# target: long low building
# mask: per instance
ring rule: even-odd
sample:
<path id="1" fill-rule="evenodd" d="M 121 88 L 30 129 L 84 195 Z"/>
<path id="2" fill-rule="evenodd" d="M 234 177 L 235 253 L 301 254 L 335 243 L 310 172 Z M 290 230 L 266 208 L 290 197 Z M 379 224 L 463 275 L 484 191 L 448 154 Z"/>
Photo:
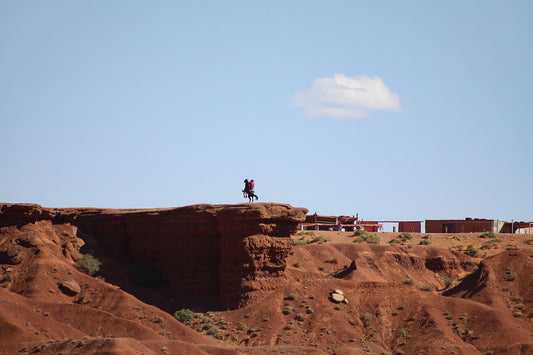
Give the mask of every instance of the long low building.
<path id="1" fill-rule="evenodd" d="M 514 233 L 529 234 L 533 233 L 533 222 L 509 222 L 490 219 L 477 219 L 467 218 L 463 220 L 425 220 L 425 229 L 426 233 L 475 233 L 479 232 L 508 233 Z"/>
<path id="2" fill-rule="evenodd" d="M 494 220 L 486 219 L 475 219 L 467 218 L 464 220 L 425 220 L 425 229 L 426 233 L 460 233 L 483 232 L 489 232 L 498 233 L 500 229 L 499 222 Z"/>

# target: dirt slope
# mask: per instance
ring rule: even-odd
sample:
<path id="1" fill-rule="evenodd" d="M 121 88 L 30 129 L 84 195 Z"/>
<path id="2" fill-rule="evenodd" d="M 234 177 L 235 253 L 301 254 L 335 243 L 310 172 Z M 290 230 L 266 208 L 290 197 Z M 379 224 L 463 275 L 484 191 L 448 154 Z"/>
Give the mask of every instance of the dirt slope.
<path id="1" fill-rule="evenodd" d="M 225 349 L 229 347 L 184 326 L 169 314 L 142 302 L 119 288 L 82 272 L 74 260 L 80 258 L 79 250 L 85 245 L 82 239 L 75 237 L 75 227 L 68 225 L 53 225 L 48 220 L 18 227 L 5 227 L 0 229 L 0 250 L 14 249 L 16 257 L 6 261 L 5 251 L 1 266 L 0 309 L 0 353 L 10 353 L 36 351 L 48 353 L 85 353 L 105 351 L 118 354 L 164 352 L 176 347 L 186 349 L 191 354 L 220 353 L 219 349 Z M 73 294 L 62 286 L 68 281 L 74 281 L 81 289 Z M 212 345 L 206 350 L 202 350 L 197 345 Z M 236 350 L 227 354 L 238 354 Z"/>
<path id="2" fill-rule="evenodd" d="M 466 255 L 471 244 L 481 247 L 486 240 L 478 235 L 431 235 L 431 245 L 419 244 L 428 238 L 421 234 L 395 246 L 388 245 L 398 234 L 381 234 L 380 244 L 356 243 L 353 233 L 317 232 L 314 238 L 329 238 L 327 242 L 297 245 L 289 259 L 285 282 L 253 304 L 235 311 L 217 312 L 215 316 L 224 327 L 221 338 L 234 343 L 254 346 L 253 354 L 261 352 L 256 346 L 274 346 L 283 344 L 312 347 L 328 352 L 343 354 L 375 353 L 380 354 L 533 354 L 532 291 L 533 251 L 530 244 L 526 244 L 533 236 L 499 235 L 486 259 Z M 338 304 L 330 300 L 329 293 L 335 289 L 342 290 L 348 302 Z M 349 267 L 353 260 L 357 268 L 337 278 L 332 275 Z M 192 326 L 201 330 L 205 323 L 200 317 Z M 462 239 L 466 244 L 446 243 Z M 296 241 L 302 238 L 302 234 L 293 236 Z"/>

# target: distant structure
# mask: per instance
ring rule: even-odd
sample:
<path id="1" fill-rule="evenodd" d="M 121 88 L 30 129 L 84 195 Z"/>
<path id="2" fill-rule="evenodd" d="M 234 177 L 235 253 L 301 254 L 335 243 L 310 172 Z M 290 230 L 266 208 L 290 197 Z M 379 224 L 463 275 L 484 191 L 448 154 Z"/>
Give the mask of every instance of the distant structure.
<path id="1" fill-rule="evenodd" d="M 306 216 L 306 221 L 299 225 L 300 230 L 310 230 L 353 231 L 357 229 L 369 232 L 376 232 L 383 231 L 383 225 L 377 221 L 364 221 L 359 219 L 358 215 L 350 217 L 348 216 L 326 216 L 315 214 Z"/>
<path id="2" fill-rule="evenodd" d="M 468 233 L 485 232 L 502 233 L 533 234 L 533 222 L 509 222 L 490 219 L 467 218 L 464 220 L 425 220 L 425 229 L 426 233 Z"/>
<path id="3" fill-rule="evenodd" d="M 307 216 L 305 222 L 299 225 L 300 230 L 348 231 L 363 230 L 370 232 L 379 232 L 383 231 L 383 223 L 397 223 L 398 227 L 397 232 L 421 233 L 422 221 L 364 221 L 356 215 L 351 217 L 347 216 L 326 216 L 315 213 Z M 481 233 L 485 232 L 502 233 L 529 234 L 533 234 L 533 222 L 509 222 L 490 219 L 466 218 L 463 220 L 425 220 L 425 233 Z M 396 232 L 396 227 L 393 227 L 393 231 Z"/>
<path id="4" fill-rule="evenodd" d="M 364 221 L 358 217 L 358 215 L 350 217 L 346 216 L 327 216 L 315 214 L 311 215 L 307 215 L 305 222 L 299 225 L 300 230 L 304 230 L 347 231 L 363 230 L 369 232 L 383 232 L 383 223 L 398 223 L 398 232 L 421 233 L 421 221 Z M 396 231 L 396 227 L 394 227 L 394 231 Z"/>
<path id="5" fill-rule="evenodd" d="M 484 219 L 477 219 L 467 218 L 464 220 L 425 220 L 425 229 L 426 233 L 461 233 L 484 232 L 490 232 L 497 233 L 501 230 L 500 222 L 494 220 Z"/>
<path id="6" fill-rule="evenodd" d="M 398 232 L 420 233 L 421 233 L 421 222 L 419 221 L 398 221 Z"/>

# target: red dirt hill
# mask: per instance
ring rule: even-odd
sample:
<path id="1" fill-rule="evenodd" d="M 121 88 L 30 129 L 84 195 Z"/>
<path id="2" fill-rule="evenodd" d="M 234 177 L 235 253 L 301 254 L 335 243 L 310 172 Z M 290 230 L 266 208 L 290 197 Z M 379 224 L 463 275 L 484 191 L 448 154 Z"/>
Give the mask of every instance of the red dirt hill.
<path id="1" fill-rule="evenodd" d="M 384 233 L 362 236 L 337 232 L 296 233 L 295 228 L 305 217 L 306 210 L 278 204 L 198 205 L 172 209 L 135 210 L 75 209 L 49 209 L 34 205 L 4 205 L 0 210 L 0 354 L 28 353 L 65 354 L 107 353 L 124 354 L 325 354 L 533 354 L 533 236 L 500 235 L 487 239 L 475 234 L 435 235 Z M 187 327 L 172 316 L 175 310 L 192 308 L 190 323 Z M 331 291 L 342 291 L 346 301 L 338 303 L 331 299 Z M 96 269 L 100 260 L 100 272 L 88 274 Z"/>

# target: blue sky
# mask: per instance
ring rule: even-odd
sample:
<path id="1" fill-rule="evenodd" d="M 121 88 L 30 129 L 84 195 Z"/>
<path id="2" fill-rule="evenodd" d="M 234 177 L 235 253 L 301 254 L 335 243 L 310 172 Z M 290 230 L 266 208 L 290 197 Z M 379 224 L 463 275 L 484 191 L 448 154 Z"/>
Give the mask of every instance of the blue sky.
<path id="1" fill-rule="evenodd" d="M 533 1 L 134 1 L 0 1 L 0 202 L 32 202 L 51 207 L 83 207 L 144 208 L 181 206 L 199 203 L 242 203 L 243 178 L 254 178 L 260 201 L 286 203 L 325 215 L 358 215 L 367 220 L 413 220 L 474 217 L 510 220 L 533 220 Z"/>

